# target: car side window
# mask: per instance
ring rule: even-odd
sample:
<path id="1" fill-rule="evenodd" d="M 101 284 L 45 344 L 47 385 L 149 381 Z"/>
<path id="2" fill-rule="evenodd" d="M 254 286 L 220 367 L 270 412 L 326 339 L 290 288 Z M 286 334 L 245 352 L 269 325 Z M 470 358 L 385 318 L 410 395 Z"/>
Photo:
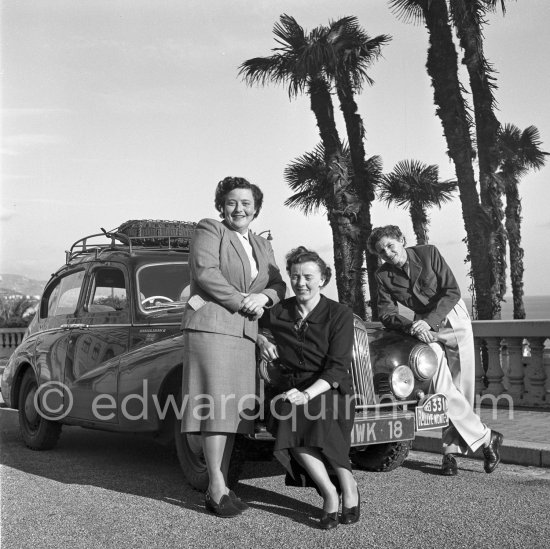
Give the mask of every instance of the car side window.
<path id="1" fill-rule="evenodd" d="M 75 313 L 78 303 L 80 293 L 84 277 L 85 271 L 81 270 L 67 275 L 59 279 L 54 285 L 47 289 L 42 300 L 40 316 L 43 318 L 48 317 L 60 316 Z"/>
<path id="2" fill-rule="evenodd" d="M 87 302 L 87 310 L 92 313 L 96 312 L 123 311 L 128 309 L 128 302 L 126 284 L 124 274 L 122 270 L 118 268 L 108 267 L 102 267 L 94 270 L 91 283 L 91 290 Z"/>
<path id="3" fill-rule="evenodd" d="M 190 282 L 189 267 L 187 263 L 169 263 L 149 264 L 141 267 L 137 273 L 137 285 L 138 287 L 140 308 L 145 312 L 171 308 L 177 306 L 181 307 L 189 300 Z"/>

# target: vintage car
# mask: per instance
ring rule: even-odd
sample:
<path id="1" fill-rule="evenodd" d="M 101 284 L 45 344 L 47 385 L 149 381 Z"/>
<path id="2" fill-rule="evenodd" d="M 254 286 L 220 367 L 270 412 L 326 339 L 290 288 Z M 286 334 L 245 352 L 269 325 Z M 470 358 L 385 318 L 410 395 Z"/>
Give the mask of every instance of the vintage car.
<path id="1" fill-rule="evenodd" d="M 37 450 L 52 449 L 57 443 L 63 424 L 118 432 L 151 433 L 160 442 L 175 443 L 184 476 L 197 489 L 206 489 L 208 477 L 198 435 L 180 433 L 178 420 L 181 416 L 181 389 L 183 342 L 180 327 L 183 310 L 189 298 L 188 252 L 195 224 L 182 222 L 153 222 L 139 220 L 126 222 L 114 231 L 87 236 L 75 242 L 66 254 L 66 262 L 51 278 L 45 287 L 38 310 L 23 341 L 10 358 L 1 378 L 1 393 L 7 406 L 18 409 L 21 436 L 27 447 Z M 371 328 L 356 316 L 352 371 L 357 400 L 351 457 L 352 463 L 371 470 L 388 471 L 402 465 L 417 430 L 447 425 L 445 396 L 429 394 L 430 382 L 436 368 L 435 354 L 428 346 L 402 334 Z M 258 415 L 256 435 L 238 441 L 231 466 L 231 482 L 236 482 L 247 453 L 273 440 Z M 275 373 L 272 366 L 259 361 L 258 384 L 272 384 Z"/>

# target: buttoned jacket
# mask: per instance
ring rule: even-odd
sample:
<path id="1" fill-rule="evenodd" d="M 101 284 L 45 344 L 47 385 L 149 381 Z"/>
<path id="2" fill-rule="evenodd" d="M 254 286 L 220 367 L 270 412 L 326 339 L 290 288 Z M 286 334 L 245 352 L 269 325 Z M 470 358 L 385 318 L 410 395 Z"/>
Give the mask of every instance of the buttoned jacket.
<path id="1" fill-rule="evenodd" d="M 294 373 L 310 373 L 314 379 L 322 379 L 328 382 L 332 388 L 337 389 L 344 394 L 353 393 L 351 372 L 354 330 L 353 311 L 347 306 L 322 296 L 319 302 L 303 322 L 299 330 L 295 329 L 295 323 L 299 317 L 296 307 L 296 298 L 292 297 L 283 301 L 271 309 L 260 322 L 260 326 L 271 329 L 277 348 L 280 361 Z"/>
<path id="2" fill-rule="evenodd" d="M 408 276 L 404 270 L 385 262 L 376 272 L 376 277 L 378 284 L 378 310 L 380 320 L 387 328 L 407 330 L 413 322 L 399 314 L 398 304 L 403 305 L 415 312 L 417 318 L 421 318 L 427 322 L 434 331 L 439 331 L 442 322 L 460 299 L 460 291 L 453 273 L 436 247 L 431 245 L 421 245 L 406 248 L 409 268 Z"/>
<path id="3" fill-rule="evenodd" d="M 267 240 L 248 231 L 249 239 L 258 267 L 258 274 L 255 279 L 251 280 L 250 260 L 238 236 L 222 222 L 211 219 L 203 219 L 197 225 L 193 238 L 189 257 L 191 278 L 190 289 L 190 297 L 183 316 L 182 329 L 210 332 L 249 338 L 255 341 L 257 334 L 257 322 L 240 313 L 239 309 L 244 294 L 255 293 L 262 293 L 269 297 L 271 307 L 284 298 L 286 287 L 276 263 L 271 245 Z"/>

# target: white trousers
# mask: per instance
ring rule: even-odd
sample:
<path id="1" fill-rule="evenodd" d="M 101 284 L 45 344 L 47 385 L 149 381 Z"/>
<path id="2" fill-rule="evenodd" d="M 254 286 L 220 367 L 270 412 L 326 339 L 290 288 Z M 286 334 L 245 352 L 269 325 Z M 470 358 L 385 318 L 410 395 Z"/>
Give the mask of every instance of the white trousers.
<path id="1" fill-rule="evenodd" d="M 471 321 L 464 302 L 460 300 L 450 312 L 442 323 L 438 336 L 438 343 L 429 344 L 438 356 L 438 370 L 433 380 L 435 390 L 446 395 L 448 400 L 448 416 L 452 423 L 443 433 L 443 453 L 466 454 L 469 448 L 473 453 L 484 442 L 488 441 L 489 430 L 482 422 L 474 411 L 475 387 L 475 351 Z"/>

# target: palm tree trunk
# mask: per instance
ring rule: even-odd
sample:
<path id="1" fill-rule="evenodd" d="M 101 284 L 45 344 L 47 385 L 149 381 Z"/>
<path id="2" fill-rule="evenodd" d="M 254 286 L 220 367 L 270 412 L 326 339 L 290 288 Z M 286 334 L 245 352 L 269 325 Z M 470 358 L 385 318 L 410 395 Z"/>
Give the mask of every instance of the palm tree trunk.
<path id="1" fill-rule="evenodd" d="M 506 229 L 508 233 L 510 256 L 510 269 L 513 298 L 513 319 L 522 319 L 526 318 L 526 314 L 523 299 L 524 292 L 523 287 L 523 276 L 524 268 L 523 261 L 524 251 L 521 245 L 521 202 L 518 191 L 517 184 L 508 184 L 506 190 Z"/>
<path id="2" fill-rule="evenodd" d="M 350 192 L 350 180 L 341 151 L 341 144 L 336 127 L 332 102 L 328 83 L 321 78 L 311 80 L 309 87 L 311 108 L 315 115 L 321 138 L 325 151 L 325 162 L 328 172 L 328 177 L 333 187 L 333 195 L 327 202 L 328 218 L 333 232 L 335 271 L 339 301 L 350 306 L 361 318 L 365 318 L 365 303 L 362 291 L 362 272 L 363 254 L 360 242 L 360 231 L 357 218 L 357 206 L 351 203 L 354 194 Z"/>
<path id="3" fill-rule="evenodd" d="M 358 204 L 356 206 L 359 212 L 360 232 L 360 245 L 362 253 L 357 255 L 355 268 L 361 268 L 366 257 L 368 288 L 372 313 L 374 318 L 378 319 L 377 306 L 377 284 L 374 274 L 378 265 L 376 257 L 369 258 L 369 253 L 366 248 L 366 243 L 372 231 L 371 205 L 374 200 L 374 190 L 368 179 L 365 167 L 364 128 L 361 116 L 357 113 L 357 105 L 354 99 L 353 89 L 348 75 L 343 75 L 336 82 L 338 96 L 342 113 L 345 121 L 353 170 L 353 187 L 355 191 Z M 363 285 L 364 276 L 360 275 Z M 364 302 L 364 294 L 362 290 L 361 293 Z"/>
<path id="4" fill-rule="evenodd" d="M 415 236 L 417 241 L 417 245 L 423 245 L 428 244 L 428 216 L 425 208 L 421 204 L 411 203 L 409 211 Z"/>
<path id="5" fill-rule="evenodd" d="M 429 34 L 430 47 L 428 51 L 427 68 L 434 90 L 434 101 L 437 107 L 437 114 L 441 120 L 450 155 L 454 163 L 459 187 L 464 223 L 467 236 L 468 258 L 471 262 L 473 275 L 478 318 L 487 320 L 494 318 L 493 291 L 495 280 L 490 269 L 489 256 L 494 247 L 494 243 L 491 238 L 491 219 L 481 206 L 476 186 L 473 165 L 474 152 L 469 129 L 471 123 L 468 116 L 458 77 L 457 53 L 453 41 L 445 0 L 435 0 L 424 8 L 424 15 Z"/>
<path id="6" fill-rule="evenodd" d="M 484 13 L 477 1 L 454 0 L 453 13 L 460 44 L 465 53 L 463 61 L 468 71 L 473 100 L 478 154 L 481 204 L 491 219 L 490 239 L 492 244 L 488 250 L 490 267 L 493 280 L 491 291 L 492 295 L 492 318 L 500 318 L 501 305 L 506 289 L 506 234 L 503 227 L 504 210 L 501 192 L 495 175 L 499 166 L 498 135 L 500 124 L 495 115 L 494 108 L 495 100 L 493 94 L 494 85 L 491 81 L 491 68 L 484 56 L 483 45 L 483 38 L 480 26 Z"/>

